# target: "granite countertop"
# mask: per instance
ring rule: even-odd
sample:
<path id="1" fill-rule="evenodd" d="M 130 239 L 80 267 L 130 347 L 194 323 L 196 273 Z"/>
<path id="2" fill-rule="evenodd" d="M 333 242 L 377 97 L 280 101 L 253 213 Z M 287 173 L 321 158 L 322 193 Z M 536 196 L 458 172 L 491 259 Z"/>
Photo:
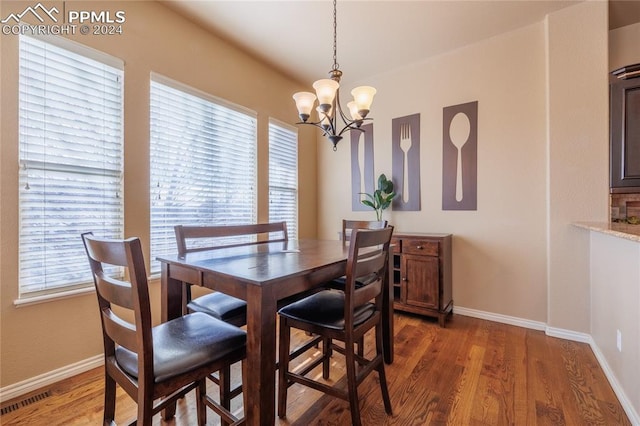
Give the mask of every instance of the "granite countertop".
<path id="1" fill-rule="evenodd" d="M 633 225 L 625 223 L 597 222 L 577 222 L 572 225 L 582 228 L 630 240 L 640 242 L 640 225 Z"/>

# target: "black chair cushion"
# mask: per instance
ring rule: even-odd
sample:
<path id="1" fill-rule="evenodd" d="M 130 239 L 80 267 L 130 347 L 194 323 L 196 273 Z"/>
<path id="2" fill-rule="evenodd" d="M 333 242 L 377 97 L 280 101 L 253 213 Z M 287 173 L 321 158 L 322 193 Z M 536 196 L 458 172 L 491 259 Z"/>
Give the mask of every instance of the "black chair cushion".
<path id="1" fill-rule="evenodd" d="M 337 290 L 323 290 L 299 301 L 286 306 L 279 310 L 279 314 L 288 318 L 318 325 L 327 328 L 337 330 L 343 330 L 345 325 L 344 316 L 344 308 L 345 296 L 344 292 Z M 354 316 L 355 325 L 359 325 L 371 317 L 375 311 L 375 305 L 372 303 L 367 303 L 355 309 Z"/>
<path id="2" fill-rule="evenodd" d="M 193 313 L 175 319 L 152 328 L 153 344 L 153 360 L 155 379 L 156 383 L 184 373 L 223 357 L 227 354 L 243 347 L 246 343 L 246 331 L 203 313 Z M 117 362 L 124 371 L 134 377 L 138 378 L 138 362 L 136 353 L 120 346 L 116 348 L 115 358 Z"/>
<path id="3" fill-rule="evenodd" d="M 187 308 L 192 312 L 200 312 L 205 313 L 223 321 L 239 326 L 246 324 L 246 312 L 247 306 L 245 301 L 220 292 L 213 292 L 194 299 L 187 304 Z"/>
<path id="4" fill-rule="evenodd" d="M 358 289 L 376 280 L 378 276 L 375 272 L 366 276 L 356 279 L 355 289 Z M 346 280 L 345 276 L 338 278 L 333 280 L 324 285 L 326 287 L 331 289 L 344 290 Z"/>

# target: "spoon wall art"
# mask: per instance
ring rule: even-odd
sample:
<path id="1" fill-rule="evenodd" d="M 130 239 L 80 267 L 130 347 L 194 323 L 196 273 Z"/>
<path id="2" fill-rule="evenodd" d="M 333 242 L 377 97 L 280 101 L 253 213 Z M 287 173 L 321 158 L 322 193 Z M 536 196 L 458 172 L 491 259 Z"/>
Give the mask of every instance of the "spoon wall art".
<path id="1" fill-rule="evenodd" d="M 477 210 L 477 131 L 478 101 L 451 106 L 443 108 L 443 172 L 442 205 L 443 210 Z"/>

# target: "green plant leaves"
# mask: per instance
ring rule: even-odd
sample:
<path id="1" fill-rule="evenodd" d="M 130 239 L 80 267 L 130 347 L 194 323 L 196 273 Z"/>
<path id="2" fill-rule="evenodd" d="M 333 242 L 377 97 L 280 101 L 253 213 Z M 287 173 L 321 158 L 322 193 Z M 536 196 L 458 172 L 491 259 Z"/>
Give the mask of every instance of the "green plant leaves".
<path id="1" fill-rule="evenodd" d="M 387 179 L 386 174 L 381 174 L 378 179 L 378 189 L 375 190 L 373 194 L 363 193 L 359 194 L 364 195 L 368 198 L 360 201 L 361 203 L 375 210 L 378 221 L 382 219 L 382 211 L 388 208 L 395 197 L 394 186 L 392 181 Z"/>
<path id="2" fill-rule="evenodd" d="M 385 174 L 381 174 L 378 179 L 378 191 L 383 192 L 381 193 L 389 194 L 393 193 L 394 186 L 392 182 L 392 181 L 387 179 Z"/>

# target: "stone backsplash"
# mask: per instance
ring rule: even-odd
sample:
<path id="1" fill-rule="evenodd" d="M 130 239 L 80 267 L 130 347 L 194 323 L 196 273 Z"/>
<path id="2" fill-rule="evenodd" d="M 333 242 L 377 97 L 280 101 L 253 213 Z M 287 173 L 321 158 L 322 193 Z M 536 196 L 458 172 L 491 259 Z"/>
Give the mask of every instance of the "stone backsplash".
<path id="1" fill-rule="evenodd" d="M 640 193 L 630 193 L 626 194 L 610 194 L 610 216 L 612 222 L 621 222 L 628 221 L 633 222 L 636 220 L 640 219 Z M 631 218 L 636 218 L 635 220 Z"/>

